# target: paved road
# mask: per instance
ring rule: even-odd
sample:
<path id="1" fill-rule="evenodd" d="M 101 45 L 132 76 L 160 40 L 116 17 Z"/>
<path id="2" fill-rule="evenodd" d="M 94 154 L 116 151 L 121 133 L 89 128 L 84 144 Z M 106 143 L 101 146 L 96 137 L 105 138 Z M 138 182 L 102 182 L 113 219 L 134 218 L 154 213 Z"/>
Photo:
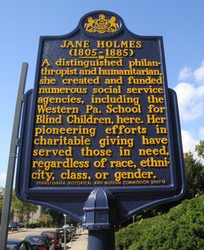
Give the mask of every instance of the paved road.
<path id="1" fill-rule="evenodd" d="M 23 240 L 26 236 L 31 235 L 37 235 L 41 234 L 42 231 L 49 230 L 55 230 L 55 228 L 43 228 L 31 229 L 23 228 L 16 232 L 9 232 L 8 237 L 10 239 L 18 239 Z M 76 239 L 71 242 L 68 243 L 66 247 L 66 249 L 73 250 L 87 250 L 88 238 L 88 233 L 87 231 L 83 231 L 81 230 L 80 234 Z M 61 248 L 64 249 L 64 248 L 65 247 Z"/>

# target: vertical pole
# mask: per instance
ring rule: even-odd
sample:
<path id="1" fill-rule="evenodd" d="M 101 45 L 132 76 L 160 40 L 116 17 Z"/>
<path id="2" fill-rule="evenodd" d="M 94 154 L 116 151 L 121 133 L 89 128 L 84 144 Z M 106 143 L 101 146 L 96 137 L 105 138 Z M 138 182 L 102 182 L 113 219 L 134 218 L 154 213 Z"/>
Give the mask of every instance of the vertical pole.
<path id="1" fill-rule="evenodd" d="M 22 65 L 18 91 L 16 105 L 14 120 L 13 125 L 11 141 L 10 148 L 8 163 L 7 176 L 5 190 L 4 197 L 4 201 L 2 211 L 1 221 L 0 236 L 0 248 L 1 250 L 5 250 L 6 248 L 7 237 L 8 231 L 8 225 L 10 210 L 13 185 L 13 181 L 15 170 L 16 153 L 18 142 L 19 124 L 20 126 L 21 111 L 25 86 L 28 65 L 27 63 L 23 63 Z"/>
<path id="2" fill-rule="evenodd" d="M 110 229 L 104 230 L 105 229 L 102 229 L 98 230 L 89 230 L 88 241 L 88 250 L 115 250 L 115 234 L 114 229 Z"/>
<path id="3" fill-rule="evenodd" d="M 83 227 L 89 230 L 88 241 L 88 250 L 115 250 L 115 229 L 117 225 L 117 205 L 116 200 L 114 196 L 111 192 L 103 188 L 99 188 L 92 191 L 89 196 L 85 204 L 84 209 L 84 222 Z"/>
<path id="4" fill-rule="evenodd" d="M 68 249 L 66 247 L 66 242 L 67 244 L 66 239 L 67 230 L 66 227 L 66 219 L 67 217 L 64 213 L 64 250 Z"/>

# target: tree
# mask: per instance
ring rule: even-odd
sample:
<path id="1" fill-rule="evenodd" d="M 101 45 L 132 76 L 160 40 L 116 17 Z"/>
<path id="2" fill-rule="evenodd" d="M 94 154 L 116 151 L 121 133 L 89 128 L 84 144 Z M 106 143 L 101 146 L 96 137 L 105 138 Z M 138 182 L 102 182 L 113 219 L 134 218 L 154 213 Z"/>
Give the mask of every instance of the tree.
<path id="1" fill-rule="evenodd" d="M 52 220 L 51 225 L 55 227 L 61 227 L 64 223 L 64 218 L 63 214 L 53 209 L 48 208 L 44 208 L 43 206 L 42 210 L 42 214 L 47 215 L 49 215 L 50 216 Z M 68 224 L 72 225 L 70 224 L 76 225 L 77 223 L 76 221 L 67 216 L 66 220 L 67 224 Z"/>
<path id="2" fill-rule="evenodd" d="M 204 168 L 201 162 L 194 159 L 192 153 L 190 153 L 185 157 L 184 161 L 185 163 L 186 181 L 187 183 L 186 198 L 191 198 L 195 197 L 195 195 L 199 194 L 204 187 Z"/>
<path id="3" fill-rule="evenodd" d="M 52 221 L 52 217 L 48 214 L 42 213 L 40 218 L 40 222 L 41 226 L 45 227 L 49 227 L 53 226 Z"/>
<path id="4" fill-rule="evenodd" d="M 38 208 L 38 206 L 31 203 L 23 202 L 17 198 L 14 192 L 13 191 L 12 200 L 12 205 L 11 203 L 12 210 L 11 210 L 13 214 L 15 214 L 18 219 L 19 222 L 23 222 L 24 220 L 28 222 L 30 218 L 31 214 L 36 212 Z"/>
<path id="5" fill-rule="evenodd" d="M 0 187 L 0 218 L 1 220 L 1 216 L 3 204 L 4 192 L 4 188 Z"/>
<path id="6" fill-rule="evenodd" d="M 42 210 L 42 216 L 49 216 L 50 220 L 50 224 L 55 227 L 60 227 L 63 223 L 63 214 L 55 210 L 48 208 L 43 207 Z"/>
<path id="7" fill-rule="evenodd" d="M 195 149 L 198 154 L 199 157 L 204 158 L 204 140 L 200 140 L 200 143 L 197 145 L 196 145 Z"/>

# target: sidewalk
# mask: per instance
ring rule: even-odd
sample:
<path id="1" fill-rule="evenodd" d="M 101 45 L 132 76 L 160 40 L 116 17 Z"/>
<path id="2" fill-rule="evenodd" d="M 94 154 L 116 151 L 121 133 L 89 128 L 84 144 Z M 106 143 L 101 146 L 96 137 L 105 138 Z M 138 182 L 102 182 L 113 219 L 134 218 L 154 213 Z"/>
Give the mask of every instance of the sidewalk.
<path id="1" fill-rule="evenodd" d="M 68 248 L 66 249 L 75 250 L 87 250 L 88 246 L 88 231 L 84 230 L 86 231 L 82 231 L 80 237 L 79 235 L 77 239 L 73 241 L 68 243 L 67 246 L 68 244 Z"/>

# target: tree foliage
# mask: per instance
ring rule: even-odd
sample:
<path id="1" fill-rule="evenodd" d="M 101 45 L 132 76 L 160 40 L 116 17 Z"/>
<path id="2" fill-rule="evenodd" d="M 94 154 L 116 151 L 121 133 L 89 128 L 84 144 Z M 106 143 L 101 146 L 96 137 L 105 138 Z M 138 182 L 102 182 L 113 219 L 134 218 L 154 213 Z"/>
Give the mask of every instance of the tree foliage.
<path id="1" fill-rule="evenodd" d="M 18 222 L 24 222 L 24 221 L 28 222 L 31 214 L 36 212 L 38 208 L 37 206 L 31 203 L 23 202 L 17 198 L 14 191 L 12 193 L 11 201 L 10 216 L 10 220 L 13 220 L 15 216 L 17 218 Z M 0 188 L 0 212 L 2 211 L 3 203 L 4 192 L 4 188 Z"/>
<path id="2" fill-rule="evenodd" d="M 64 224 L 64 218 L 63 214 L 55 210 L 48 208 L 43 208 L 42 210 L 42 214 L 45 215 L 49 215 L 51 219 L 51 226 L 56 227 L 62 227 Z M 66 218 L 66 224 L 70 224 L 77 225 L 76 221 L 72 219 L 68 216 Z"/>
<path id="3" fill-rule="evenodd" d="M 200 196 L 200 197 L 189 200 L 185 200 L 179 205 L 173 208 L 166 214 L 160 215 L 152 218 L 144 219 L 132 224 L 116 233 L 116 250 L 145 250 L 149 249 L 154 250 L 166 250 L 170 249 L 189 250 L 199 250 L 204 249 L 204 220 L 203 211 L 204 195 Z"/>
<path id="4" fill-rule="evenodd" d="M 4 193 L 4 188 L 0 187 L 0 219 L 1 217 L 2 209 L 3 205 L 3 201 Z"/>
<path id="5" fill-rule="evenodd" d="M 204 167 L 202 163 L 194 158 L 192 153 L 188 153 L 184 160 L 185 166 L 186 187 L 186 191 L 184 199 L 185 198 L 190 199 L 195 197 L 197 195 L 202 194 L 202 193 L 204 189 Z M 181 202 L 179 201 L 175 201 L 177 202 L 166 203 L 161 205 L 146 209 L 138 214 L 134 216 L 135 221 L 146 218 L 148 218 L 161 214 L 166 213 L 173 207 L 179 204 Z M 129 221 L 125 223 L 124 222 L 123 226 L 128 224 L 132 222 L 133 221 Z"/>
<path id="6" fill-rule="evenodd" d="M 204 140 L 200 140 L 200 141 L 198 145 L 196 145 L 195 149 L 198 154 L 199 157 L 204 158 Z"/>
<path id="7" fill-rule="evenodd" d="M 204 168 L 200 161 L 197 161 L 197 160 L 193 158 L 193 154 L 191 153 L 189 153 L 184 160 L 185 162 L 186 181 L 187 186 L 186 191 L 186 198 L 192 198 L 196 196 L 194 195 L 200 194 L 204 187 Z"/>
<path id="8" fill-rule="evenodd" d="M 55 210 L 48 208 L 43 207 L 42 210 L 42 215 L 47 216 L 51 217 L 50 218 L 50 222 L 52 226 L 59 227 L 62 225 L 63 225 L 63 214 Z"/>
<path id="9" fill-rule="evenodd" d="M 27 221 L 28 222 L 31 215 L 31 214 L 36 212 L 38 208 L 38 206 L 31 203 L 23 202 L 17 198 L 14 192 L 13 191 L 12 199 L 11 208 L 12 206 L 11 213 L 15 214 L 18 219 L 18 223 L 19 222 Z"/>
<path id="10" fill-rule="evenodd" d="M 145 250 L 149 249 L 154 250 L 171 250 L 175 249 L 184 250 L 204 249 L 204 218 L 203 213 L 204 195 L 194 199 L 195 196 L 202 194 L 204 187 L 204 167 L 202 163 L 194 158 L 192 153 L 190 153 L 184 158 L 185 166 L 186 182 L 187 186 L 186 190 L 186 194 L 184 198 L 190 199 L 192 200 L 185 200 L 179 205 L 175 206 L 175 204 L 170 203 L 161 205 L 157 207 L 148 209 L 135 216 L 137 222 L 123 228 L 118 232 L 116 234 L 116 250 Z M 204 146 L 200 142 L 199 147 L 201 157 L 201 153 L 204 152 Z"/>

